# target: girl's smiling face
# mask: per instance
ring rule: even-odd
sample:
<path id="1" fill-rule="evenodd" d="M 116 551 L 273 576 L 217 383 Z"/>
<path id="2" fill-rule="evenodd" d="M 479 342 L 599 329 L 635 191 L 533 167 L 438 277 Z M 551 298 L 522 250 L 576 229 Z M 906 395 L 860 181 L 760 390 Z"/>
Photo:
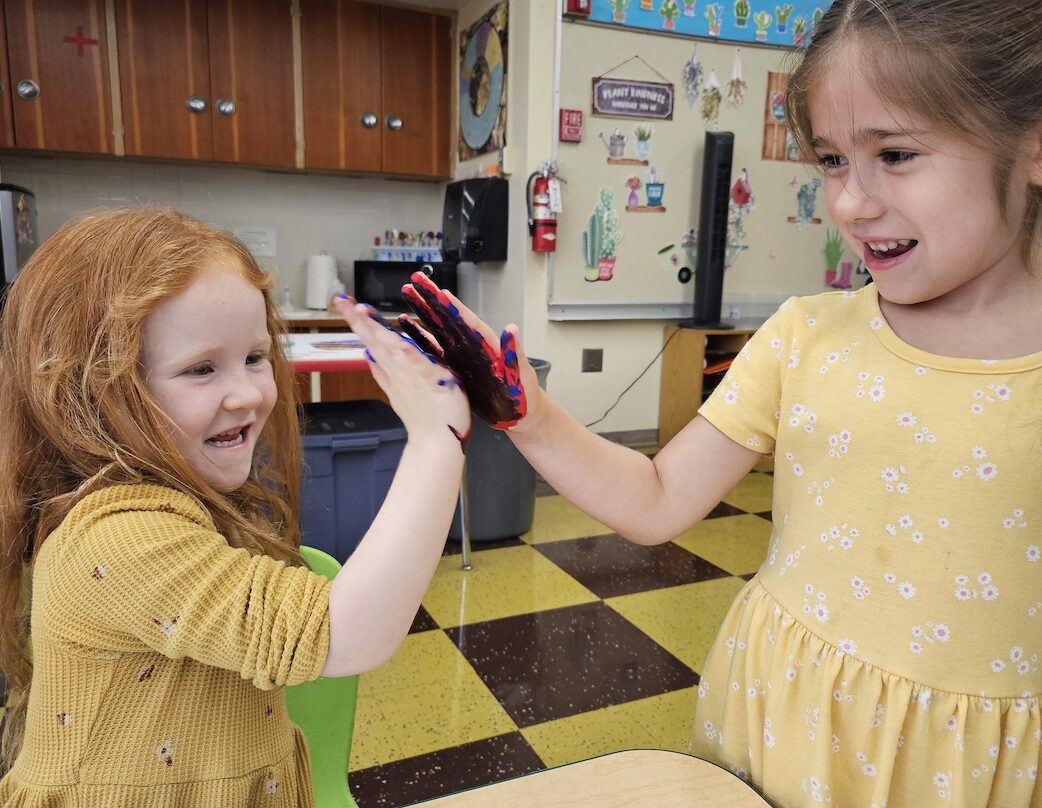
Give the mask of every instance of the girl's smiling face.
<path id="1" fill-rule="evenodd" d="M 864 260 L 879 288 L 880 295 L 894 304 L 912 304 L 958 298 L 965 304 L 984 302 L 995 290 L 1028 270 L 1021 251 L 1030 157 L 1034 154 L 1024 148 L 1024 164 L 1013 169 L 1005 218 L 997 196 L 991 155 L 987 151 L 947 134 L 884 101 L 862 76 L 856 47 L 844 51 L 810 97 L 810 118 L 813 134 L 812 144 L 824 172 L 827 208 L 851 249 Z"/>
<path id="2" fill-rule="evenodd" d="M 264 295 L 232 268 L 219 265 L 204 266 L 183 292 L 161 303 L 144 321 L 141 364 L 146 386 L 171 422 L 171 437 L 190 465 L 215 489 L 225 492 L 237 489 L 249 478 L 256 442 L 276 401 L 276 388 L 269 358 L 271 339 L 267 331 Z"/>

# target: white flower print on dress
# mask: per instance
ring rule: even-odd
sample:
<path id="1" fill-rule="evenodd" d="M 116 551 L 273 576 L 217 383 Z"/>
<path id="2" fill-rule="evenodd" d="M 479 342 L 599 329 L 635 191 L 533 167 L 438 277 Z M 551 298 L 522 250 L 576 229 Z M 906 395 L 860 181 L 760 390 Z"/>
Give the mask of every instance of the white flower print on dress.
<path id="1" fill-rule="evenodd" d="M 870 588 L 861 577 L 857 576 L 850 579 L 850 583 L 852 590 L 852 596 L 857 600 L 864 600 L 870 596 L 871 592 Z"/>
<path id="2" fill-rule="evenodd" d="M 812 481 L 806 489 L 808 494 L 813 497 L 814 503 L 817 507 L 821 507 L 824 502 L 824 495 L 832 486 L 835 482 L 834 478 L 830 478 L 819 483 L 818 481 Z"/>
<path id="3" fill-rule="evenodd" d="M 849 346 L 845 347 L 838 351 L 833 350 L 826 353 L 825 358 L 825 362 L 820 368 L 820 372 L 823 374 L 827 373 L 835 363 L 846 363 L 852 354 L 854 349 L 860 344 L 860 340 L 856 340 Z"/>
<path id="4" fill-rule="evenodd" d="M 986 390 L 978 389 L 974 391 L 973 396 L 974 401 L 970 407 L 970 412 L 976 415 L 983 414 L 986 404 L 993 404 L 1011 401 L 1012 390 L 1009 384 L 1004 383 L 998 384 L 993 383 L 988 385 Z"/>
<path id="5" fill-rule="evenodd" d="M 902 481 L 901 476 L 907 472 L 907 468 L 903 465 L 898 465 L 895 467 L 887 466 L 879 473 L 884 484 L 884 490 L 888 493 L 893 493 L 906 494 L 910 491 L 907 482 Z"/>
<path id="6" fill-rule="evenodd" d="M 1002 521 L 1003 528 L 1007 529 L 1011 529 L 1015 527 L 1023 529 L 1028 527 L 1028 522 L 1023 519 L 1025 511 L 1021 508 L 1014 508 L 1009 516 L 1005 517 Z"/>
<path id="7" fill-rule="evenodd" d="M 995 478 L 998 473 L 998 467 L 994 462 L 986 460 L 987 452 L 983 447 L 975 446 L 971 451 L 971 457 L 974 462 L 952 470 L 952 479 L 971 479 L 971 473 L 975 473 L 976 477 L 986 482 Z"/>
<path id="8" fill-rule="evenodd" d="M 936 642 L 945 643 L 951 639 L 951 632 L 947 624 L 927 621 L 925 629 L 918 625 L 913 626 L 911 630 L 912 639 L 908 648 L 917 655 L 923 653 L 927 644 L 931 644 Z"/>
<path id="9" fill-rule="evenodd" d="M 818 622 L 823 624 L 828 622 L 830 614 L 829 610 L 825 602 L 827 598 L 826 594 L 822 591 L 816 591 L 814 586 L 809 583 L 804 587 L 805 595 L 803 605 L 803 612 L 808 615 L 812 615 Z"/>
<path id="10" fill-rule="evenodd" d="M 914 414 L 910 412 L 904 412 L 897 415 L 897 423 L 899 427 L 908 428 L 914 427 L 918 420 Z"/>
<path id="11" fill-rule="evenodd" d="M 72 714 L 65 712 L 57 714 L 57 721 L 58 725 L 62 727 L 66 727 L 71 726 L 73 722 L 73 718 Z"/>
<path id="12" fill-rule="evenodd" d="M 971 583 L 970 576 L 963 574 L 955 576 L 954 581 L 956 583 L 955 596 L 957 600 L 966 601 L 976 597 L 986 601 L 995 601 L 999 596 L 999 590 L 989 572 L 985 571 L 977 575 L 975 582 Z"/>
<path id="13" fill-rule="evenodd" d="M 1042 551 L 1038 545 L 1031 544 L 1027 546 L 1025 553 L 1026 557 L 1029 562 L 1038 562 L 1042 556 Z"/>
<path id="14" fill-rule="evenodd" d="M 809 796 L 814 803 L 831 804 L 832 800 L 831 793 L 831 787 L 826 783 L 813 776 L 800 781 L 805 794 Z"/>
<path id="15" fill-rule="evenodd" d="M 860 399 L 866 398 L 871 401 L 876 402 L 882 401 L 886 395 L 886 389 L 884 385 L 885 377 L 881 374 L 877 374 L 873 375 L 865 371 L 858 373 L 858 383 L 855 395 Z"/>
<path id="16" fill-rule="evenodd" d="M 855 539 L 859 537 L 859 532 L 857 528 L 849 526 L 847 522 L 843 522 L 840 526 L 831 526 L 827 531 L 821 533 L 821 540 L 826 546 L 829 551 L 834 550 L 837 546 L 844 550 L 849 550 L 853 548 Z"/>
<path id="17" fill-rule="evenodd" d="M 176 615 L 170 618 L 158 619 L 153 618 L 152 621 L 156 626 L 158 626 L 161 632 L 168 637 L 172 636 L 176 628 L 179 617 L 179 615 Z"/>
<path id="18" fill-rule="evenodd" d="M 837 458 L 844 456 L 848 453 L 852 437 L 851 429 L 844 428 L 837 433 L 828 437 L 828 451 L 829 457 Z"/>
<path id="19" fill-rule="evenodd" d="M 278 783 L 273 774 L 269 774 L 264 786 L 266 795 L 275 795 L 278 788 Z"/>
<path id="20" fill-rule="evenodd" d="M 729 379 L 724 383 L 718 385 L 714 393 L 728 405 L 731 406 L 738 404 L 740 391 L 740 383 L 734 380 Z"/>
<path id="21" fill-rule="evenodd" d="M 1025 675 L 1033 672 L 1037 672 L 1038 654 L 1033 652 L 1029 657 L 1021 646 L 1013 646 L 1009 653 L 1009 663 L 1019 675 Z M 1001 659 L 997 659 L 992 661 L 990 668 L 993 673 L 1001 673 L 1006 669 L 1007 663 Z"/>
<path id="22" fill-rule="evenodd" d="M 790 427 L 797 428 L 802 427 L 803 431 L 807 433 L 812 433 L 817 422 L 818 418 L 817 414 L 809 409 L 803 404 L 796 402 L 791 406 L 790 415 L 788 423 Z"/>

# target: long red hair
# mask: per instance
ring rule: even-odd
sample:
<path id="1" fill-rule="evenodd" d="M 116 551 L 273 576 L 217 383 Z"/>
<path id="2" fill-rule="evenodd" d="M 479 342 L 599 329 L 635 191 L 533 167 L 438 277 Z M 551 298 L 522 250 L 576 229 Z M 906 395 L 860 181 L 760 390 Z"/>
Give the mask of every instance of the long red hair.
<path id="1" fill-rule="evenodd" d="M 65 225 L 37 250 L 11 286 L 0 325 L 0 409 L 4 422 L 0 434 L 0 497 L 0 665 L 9 686 L 2 755 L 9 765 L 18 751 L 31 670 L 28 648 L 28 573 L 42 542 L 81 498 L 107 484 L 153 482 L 185 491 L 207 509 L 230 544 L 299 564 L 300 453 L 296 393 L 292 370 L 282 347 L 283 323 L 271 299 L 272 281 L 237 238 L 170 209 L 117 209 L 94 214 Z M 168 421 L 148 393 L 139 367 L 143 321 L 159 304 L 184 290 L 203 266 L 216 262 L 237 268 L 243 278 L 263 293 L 278 399 L 259 439 L 249 480 L 235 492 L 216 491 L 181 457 L 170 437 Z"/>

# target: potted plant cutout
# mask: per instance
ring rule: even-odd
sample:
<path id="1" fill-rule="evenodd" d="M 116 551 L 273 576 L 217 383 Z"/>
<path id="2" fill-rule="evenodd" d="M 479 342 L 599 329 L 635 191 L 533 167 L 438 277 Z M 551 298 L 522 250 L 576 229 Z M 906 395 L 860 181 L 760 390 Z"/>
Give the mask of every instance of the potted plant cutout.
<path id="1" fill-rule="evenodd" d="M 823 250 L 826 265 L 825 282 L 827 286 L 831 286 L 835 282 L 839 263 L 843 253 L 843 242 L 838 230 L 830 228 L 826 230 L 826 238 Z"/>
<path id="2" fill-rule="evenodd" d="M 786 33 L 789 17 L 794 12 L 794 7 L 792 3 L 788 3 L 783 6 L 776 6 L 777 22 L 777 33 Z"/>
<path id="3" fill-rule="evenodd" d="M 663 19 L 663 28 L 666 30 L 675 30 L 675 21 L 681 14 L 679 7 L 676 0 L 663 0 L 658 12 Z"/>
<path id="4" fill-rule="evenodd" d="M 647 161 L 650 153 L 650 139 L 652 135 L 652 126 L 649 124 L 639 124 L 632 129 L 635 140 L 634 146 L 637 160 Z"/>
<path id="5" fill-rule="evenodd" d="M 720 34 L 722 14 L 722 6 L 718 3 L 712 3 L 707 5 L 705 16 L 708 22 L 708 31 L 710 36 L 718 37 Z"/>
<path id="6" fill-rule="evenodd" d="M 801 16 L 795 18 L 793 21 L 793 40 L 794 46 L 799 47 L 803 46 L 806 34 L 806 19 Z"/>
<path id="7" fill-rule="evenodd" d="M 585 280 L 591 282 L 612 280 L 616 257 L 617 244 L 622 240 L 622 234 L 618 229 L 618 212 L 613 208 L 614 192 L 605 185 L 600 191 L 598 204 L 588 220 L 588 227 L 583 233 L 583 249 L 586 266 Z"/>
<path id="8" fill-rule="evenodd" d="M 716 131 L 719 123 L 719 114 L 722 97 L 719 81 L 714 70 L 710 70 L 710 74 L 705 83 L 702 93 L 702 104 L 701 113 L 708 131 Z"/>
<path id="9" fill-rule="evenodd" d="M 694 17 L 696 8 L 696 0 L 684 0 L 684 4 L 683 15 L 687 17 Z"/>
<path id="10" fill-rule="evenodd" d="M 655 166 L 650 166 L 648 179 L 645 185 L 645 189 L 648 207 L 653 208 L 662 208 L 662 202 L 664 194 L 664 183 Z"/>
<path id="11" fill-rule="evenodd" d="M 637 192 L 642 186 L 641 180 L 635 176 L 631 176 L 625 181 L 624 185 L 629 189 L 629 193 L 626 205 L 627 210 L 636 209 L 639 205 L 639 197 Z"/>
<path id="12" fill-rule="evenodd" d="M 767 42 L 767 30 L 772 21 L 772 16 L 767 12 L 762 10 L 753 15 L 753 20 L 756 26 L 756 41 L 763 42 Z"/>
<path id="13" fill-rule="evenodd" d="M 748 0 L 737 0 L 734 4 L 735 23 L 737 27 L 746 28 L 750 12 L 750 6 Z"/>
<path id="14" fill-rule="evenodd" d="M 612 21 L 619 23 L 625 22 L 626 16 L 626 11 L 630 0 L 608 0 L 612 9 Z"/>

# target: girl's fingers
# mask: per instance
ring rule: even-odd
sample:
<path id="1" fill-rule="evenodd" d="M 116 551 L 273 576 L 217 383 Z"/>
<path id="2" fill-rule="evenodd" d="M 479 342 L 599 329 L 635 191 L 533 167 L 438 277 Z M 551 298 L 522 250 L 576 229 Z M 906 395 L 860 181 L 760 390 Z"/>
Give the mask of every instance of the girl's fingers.
<path id="1" fill-rule="evenodd" d="M 448 301 L 457 311 L 463 321 L 470 330 L 477 331 L 481 339 L 491 346 L 499 345 L 499 339 L 494 330 L 450 292 L 443 290 L 444 295 Z"/>
<path id="2" fill-rule="evenodd" d="M 444 355 L 444 351 L 431 334 L 413 321 L 407 315 L 401 314 L 398 319 L 399 324 L 403 331 L 409 335 L 420 348 L 432 356 L 441 357 Z"/>

